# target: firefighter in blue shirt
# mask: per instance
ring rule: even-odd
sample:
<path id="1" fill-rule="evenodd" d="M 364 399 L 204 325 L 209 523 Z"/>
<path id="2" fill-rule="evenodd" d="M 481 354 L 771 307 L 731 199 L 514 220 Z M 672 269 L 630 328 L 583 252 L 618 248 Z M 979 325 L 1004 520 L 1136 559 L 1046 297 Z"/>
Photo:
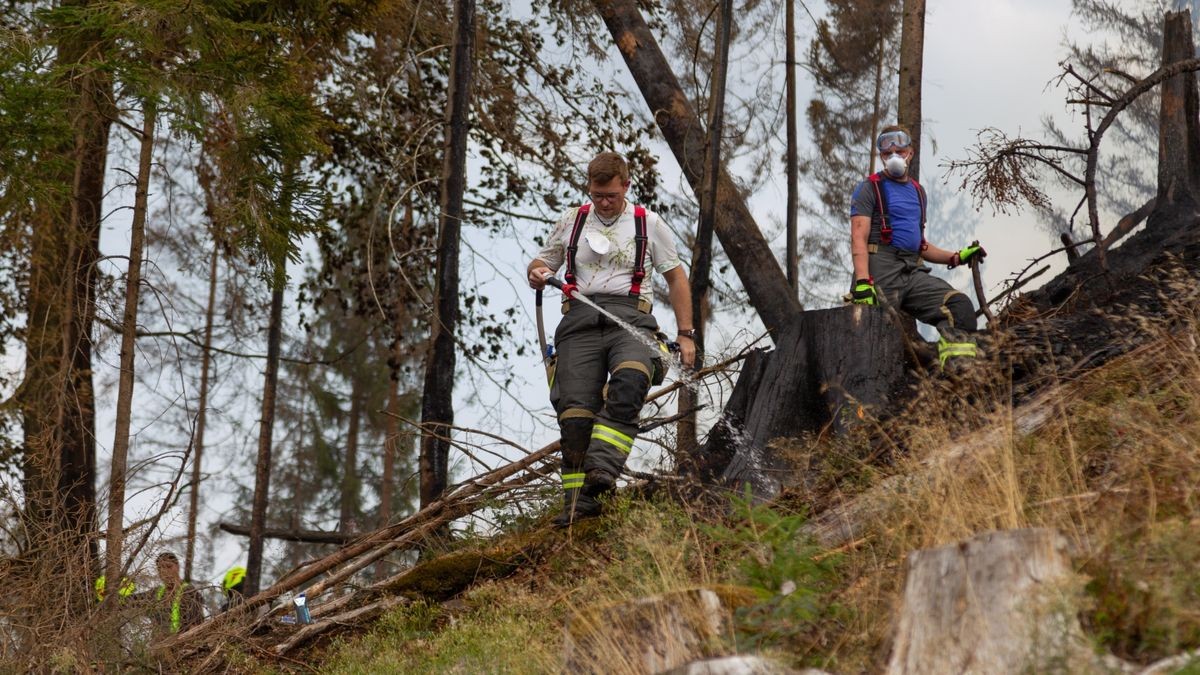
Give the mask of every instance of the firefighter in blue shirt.
<path id="1" fill-rule="evenodd" d="M 901 126 L 887 126 L 875 141 L 884 169 L 858 184 L 852 195 L 850 217 L 854 281 L 848 298 L 855 303 L 873 305 L 884 299 L 889 304 L 936 328 L 939 334 L 939 362 L 944 368 L 977 356 L 975 308 L 968 298 L 945 281 L 931 275 L 924 262 L 944 264 L 952 268 L 987 256 L 977 242 L 956 251 L 939 248 L 925 240 L 926 192 L 908 173 L 908 165 L 915 153 L 909 131 Z"/>

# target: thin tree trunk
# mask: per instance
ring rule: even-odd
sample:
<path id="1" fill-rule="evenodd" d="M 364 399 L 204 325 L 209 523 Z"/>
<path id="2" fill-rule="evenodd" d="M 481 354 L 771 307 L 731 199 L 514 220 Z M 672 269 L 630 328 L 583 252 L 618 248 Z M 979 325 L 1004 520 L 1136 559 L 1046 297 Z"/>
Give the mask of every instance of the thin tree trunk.
<path id="1" fill-rule="evenodd" d="M 398 414 L 399 416 L 399 378 L 389 380 L 389 393 L 387 405 L 386 436 L 383 450 L 379 513 L 377 527 L 384 527 L 388 525 L 391 519 L 391 508 L 394 497 L 395 463 L 399 448 L 400 436 Z"/>
<path id="2" fill-rule="evenodd" d="M 379 514 L 379 527 L 386 527 L 391 519 L 395 490 L 395 465 L 400 445 L 399 415 L 400 399 L 400 366 L 404 356 L 403 330 L 401 319 L 405 314 L 404 293 L 397 293 L 395 300 L 395 331 L 391 348 L 392 356 L 389 395 L 387 406 L 386 435 L 384 447 L 382 484 L 380 491 L 381 504 Z M 413 212 L 410 193 L 409 201 L 406 206 L 402 220 L 400 236 L 402 241 L 410 240 L 413 224 Z"/>
<path id="3" fill-rule="evenodd" d="M 875 147 L 875 141 L 879 133 L 882 114 L 881 105 L 883 82 L 883 55 L 884 33 L 881 29 L 875 46 L 876 52 L 875 65 L 876 63 L 873 104 L 871 121 L 870 148 L 868 154 L 868 165 L 867 176 L 875 173 L 876 160 Z"/>
<path id="4" fill-rule="evenodd" d="M 903 0 L 903 11 L 900 62 L 900 77 L 897 115 L 899 124 L 908 128 L 911 134 L 913 146 L 917 151 L 909 164 L 908 175 L 919 180 L 920 143 L 922 131 L 921 118 L 923 55 L 925 11 L 925 0 Z"/>
<path id="5" fill-rule="evenodd" d="M 458 324 L 459 246 L 464 193 L 466 185 L 466 152 L 468 139 L 470 96 L 473 82 L 475 31 L 475 0 L 455 0 L 454 23 L 454 43 L 447 105 L 440 226 L 437 265 L 436 306 L 432 324 L 433 348 L 426 366 L 422 406 L 422 440 L 420 460 L 420 505 L 425 506 L 436 500 L 448 485 L 449 434 L 453 421 L 453 388 L 456 357 L 454 335 Z"/>
<path id="6" fill-rule="evenodd" d="M 132 219 L 129 262 L 126 277 L 125 304 L 123 312 L 119 378 L 115 422 L 115 431 L 110 469 L 105 574 L 111 589 L 116 589 L 122 576 L 124 511 L 128 452 L 130 445 L 131 421 L 135 368 L 135 344 L 143 257 L 145 242 L 145 227 L 157 108 L 156 103 L 152 98 L 147 98 L 144 103 L 138 170 Z M 114 592 L 106 594 L 106 599 L 110 602 L 119 595 Z"/>
<path id="7" fill-rule="evenodd" d="M 798 122 L 795 41 L 795 3 L 799 0 L 785 0 L 786 7 L 785 50 L 785 75 L 787 128 L 786 139 L 787 208 L 786 221 L 786 272 L 789 285 L 795 295 L 799 293 L 798 254 L 798 208 L 799 204 L 798 133 Z"/>
<path id="8" fill-rule="evenodd" d="M 697 229 L 696 248 L 690 277 L 692 312 L 695 325 L 696 368 L 702 367 L 705 350 L 705 329 L 707 321 L 708 294 L 710 283 L 713 235 L 715 224 L 717 186 L 721 168 L 721 139 L 723 128 L 725 89 L 732 24 L 732 0 L 722 0 L 716 39 L 711 91 L 708 130 L 708 143 L 703 190 L 700 194 L 700 216 Z M 696 448 L 696 417 L 694 413 L 683 417 L 677 425 L 677 452 L 688 464 Z M 686 388 L 680 390 L 679 407 L 681 411 L 694 408 L 699 401 L 698 390 Z"/>
<path id="9" fill-rule="evenodd" d="M 360 429 L 363 396 L 361 378 L 353 377 L 352 384 L 346 451 L 343 466 L 340 502 L 339 532 L 348 534 L 357 531 L 359 525 L 357 518 L 359 511 L 359 479 L 357 470 Z"/>
<path id="10" fill-rule="evenodd" d="M 310 396 L 302 396 L 299 418 L 301 427 L 311 426 L 311 432 L 302 435 L 294 445 L 294 460 L 292 468 L 292 485 L 289 523 L 292 531 L 300 531 L 302 527 L 306 492 L 304 488 L 304 478 L 306 474 L 306 463 L 305 440 L 317 437 L 318 431 L 318 424 L 309 424 L 308 409 Z M 300 546 L 290 546 L 288 550 L 288 568 L 294 568 L 301 563 L 303 554 Z M 305 389 L 311 386 L 311 365 L 305 365 L 301 371 L 303 375 Z M 306 341 L 306 353 L 313 353 L 312 338 L 310 334 Z M 264 532 L 264 537 L 272 538 L 271 531 L 268 527 Z"/>
<path id="11" fill-rule="evenodd" d="M 260 587 L 262 564 L 263 534 L 265 526 L 271 466 L 273 426 L 282 334 L 282 314 L 285 282 L 281 269 L 276 274 L 271 300 L 268 334 L 267 362 L 264 380 L 258 453 L 255 470 L 255 487 L 252 505 L 251 527 L 248 548 L 245 596 L 255 595 Z"/>
<path id="12" fill-rule="evenodd" d="M 648 106 L 690 185 L 695 193 L 702 193 L 702 185 L 705 148 L 702 123 L 693 110 L 634 0 L 593 0 L 593 4 L 607 25 Z M 746 290 L 749 301 L 772 336 L 784 328 L 802 308 L 797 297 L 783 290 L 788 288 L 786 276 L 757 225 L 737 187 L 723 170 L 720 175 L 716 198 L 717 213 L 715 232 Z"/>
<path id="13" fill-rule="evenodd" d="M 193 446 L 192 474 L 189 507 L 188 529 L 183 580 L 191 582 L 192 577 L 199 506 L 200 483 L 202 478 L 202 459 L 204 446 L 209 387 L 211 352 L 219 257 L 219 247 L 215 242 L 210 261 L 209 295 L 206 309 L 198 408 Z"/>

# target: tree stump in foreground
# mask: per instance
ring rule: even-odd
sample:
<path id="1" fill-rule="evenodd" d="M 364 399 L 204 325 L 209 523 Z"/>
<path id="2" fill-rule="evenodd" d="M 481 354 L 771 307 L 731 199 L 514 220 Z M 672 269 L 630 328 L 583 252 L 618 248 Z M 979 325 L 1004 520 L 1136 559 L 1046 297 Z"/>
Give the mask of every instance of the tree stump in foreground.
<path id="1" fill-rule="evenodd" d="M 566 627 L 564 673 L 657 673 L 679 667 L 694 660 L 711 656 L 718 637 L 729 634 L 733 609 L 754 601 L 752 591 L 733 587 L 714 587 L 676 591 L 597 608 L 582 608 L 572 615 Z"/>
<path id="2" fill-rule="evenodd" d="M 829 432 L 842 433 L 856 424 L 872 408 L 885 406 L 892 400 L 904 376 L 906 360 L 904 338 L 893 317 L 880 308 L 854 305 L 832 309 L 804 311 L 777 337 L 775 350 L 763 356 L 768 361 L 743 373 L 729 405 L 701 454 L 729 452 L 725 444 L 734 443 L 733 456 L 724 472 L 723 481 L 737 486 L 749 484 L 756 496 L 769 498 L 778 494 L 782 486 L 791 482 L 797 467 L 768 448 L 771 440 Z M 745 409 L 735 409 L 734 402 L 744 405 Z M 752 378 L 745 388 L 741 379 Z"/>
<path id="3" fill-rule="evenodd" d="M 1062 672 L 1094 672 L 1101 666 L 1087 645 L 1066 592 L 1072 578 L 1064 538 L 1053 530 L 1035 528 L 985 533 L 954 545 L 912 552 L 907 559 L 907 576 L 886 675 L 995 674 L 1051 671 L 1056 664 Z"/>

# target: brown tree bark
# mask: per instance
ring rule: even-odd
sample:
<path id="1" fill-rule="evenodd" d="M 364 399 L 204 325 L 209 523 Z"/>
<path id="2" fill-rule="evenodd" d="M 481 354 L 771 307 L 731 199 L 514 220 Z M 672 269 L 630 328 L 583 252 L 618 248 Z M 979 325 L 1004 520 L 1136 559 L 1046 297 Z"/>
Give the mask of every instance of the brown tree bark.
<path id="1" fill-rule="evenodd" d="M 192 472 L 189 502 L 188 529 L 183 580 L 191 582 L 192 577 L 199 506 L 200 484 L 202 477 L 202 463 L 205 435 L 209 385 L 212 340 L 219 257 L 219 247 L 215 242 L 210 260 L 210 273 L 208 297 L 205 317 L 204 340 L 201 359 L 201 373 L 198 404 L 192 452 Z"/>
<path id="2" fill-rule="evenodd" d="M 391 508 L 394 497 L 395 463 L 400 441 L 399 420 L 399 378 L 389 379 L 389 389 L 386 420 L 385 441 L 383 448 L 381 485 L 380 490 L 380 503 L 377 527 L 384 527 L 388 525 L 391 519 Z"/>
<path id="3" fill-rule="evenodd" d="M 339 521 L 339 532 L 350 534 L 358 530 L 359 524 L 357 519 L 360 511 L 359 488 L 359 480 L 357 468 L 360 430 L 364 394 L 360 378 L 356 377 L 352 381 L 346 449 L 342 472 Z"/>
<path id="4" fill-rule="evenodd" d="M 703 125 L 693 110 L 634 0 L 593 0 L 593 4 L 609 29 L 648 106 L 690 185 L 695 193 L 702 193 L 705 141 Z M 747 291 L 750 303 L 772 335 L 783 328 L 791 317 L 802 309 L 798 299 L 789 292 L 786 277 L 736 186 L 727 173 L 722 170 L 716 196 L 717 211 L 715 233 Z"/>
<path id="5" fill-rule="evenodd" d="M 458 326 L 459 256 L 461 221 L 463 214 L 463 197 L 466 186 L 466 155 L 469 127 L 469 109 L 474 76 L 475 0 L 455 0 L 454 21 L 454 43 L 447 105 L 439 241 L 437 257 L 437 279 L 434 316 L 431 324 L 433 348 L 426 365 L 422 405 L 422 438 L 420 458 L 420 503 L 423 507 L 435 501 L 444 491 L 448 483 L 450 438 L 454 415 L 452 398 L 456 357 L 454 336 Z"/>
<path id="6" fill-rule="evenodd" d="M 909 164 L 908 175 L 919 180 L 919 171 L 922 109 L 921 108 L 925 11 L 925 0 L 903 0 L 903 10 L 900 61 L 900 74 L 898 104 L 898 123 L 910 130 L 914 149 L 918 150 Z"/>
<path id="7" fill-rule="evenodd" d="M 150 96 L 144 102 L 138 169 L 131 227 L 130 251 L 126 279 L 120 355 L 120 365 L 115 422 L 115 430 L 110 471 L 107 532 L 105 550 L 105 574 L 107 579 L 117 580 L 123 578 L 124 511 L 128 453 L 130 445 L 132 402 L 134 388 L 136 336 L 141 280 L 141 273 L 145 244 L 145 227 L 150 176 L 152 164 L 157 103 Z M 113 603 L 118 593 L 107 593 L 106 600 Z"/>
<path id="8" fill-rule="evenodd" d="M 103 56 L 100 33 L 74 32 L 57 40 L 57 63 L 66 70 L 59 83 L 71 95 L 67 103 L 72 117 L 73 138 L 49 152 L 62 163 L 46 162 L 47 167 L 61 167 L 51 177 L 63 190 L 45 193 L 33 210 L 27 298 L 27 331 L 25 341 L 25 375 L 15 397 L 22 416 L 23 441 L 22 460 L 25 529 L 30 535 L 23 544 L 39 563 L 30 573 L 49 583 L 37 585 L 44 606 L 62 606 L 91 597 L 89 587 L 70 583 L 70 577 L 90 579 L 96 553 L 96 539 L 89 535 L 96 529 L 95 490 L 95 404 L 92 377 L 92 327 L 94 323 L 100 226 L 113 95 L 111 77 L 103 70 L 84 63 Z M 86 6 L 86 0 L 66 0 L 61 4 Z"/>
<path id="9" fill-rule="evenodd" d="M 269 318 L 267 360 L 264 380 L 258 452 L 255 469 L 255 486 L 252 505 L 251 523 L 248 547 L 245 595 L 250 597 L 259 591 L 262 567 L 262 554 L 272 457 L 273 427 L 282 335 L 282 313 L 285 283 L 280 270 L 276 277 L 272 294 Z"/>

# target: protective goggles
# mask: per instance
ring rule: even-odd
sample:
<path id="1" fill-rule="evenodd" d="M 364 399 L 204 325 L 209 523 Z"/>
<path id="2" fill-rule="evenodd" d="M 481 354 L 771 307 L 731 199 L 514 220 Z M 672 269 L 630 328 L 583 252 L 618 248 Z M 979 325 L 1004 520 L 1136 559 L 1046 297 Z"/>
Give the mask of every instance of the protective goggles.
<path id="1" fill-rule="evenodd" d="M 910 136 L 906 131 L 899 130 L 885 132 L 879 136 L 876 143 L 877 149 L 882 152 L 894 149 L 907 149 L 911 144 L 911 140 Z"/>

